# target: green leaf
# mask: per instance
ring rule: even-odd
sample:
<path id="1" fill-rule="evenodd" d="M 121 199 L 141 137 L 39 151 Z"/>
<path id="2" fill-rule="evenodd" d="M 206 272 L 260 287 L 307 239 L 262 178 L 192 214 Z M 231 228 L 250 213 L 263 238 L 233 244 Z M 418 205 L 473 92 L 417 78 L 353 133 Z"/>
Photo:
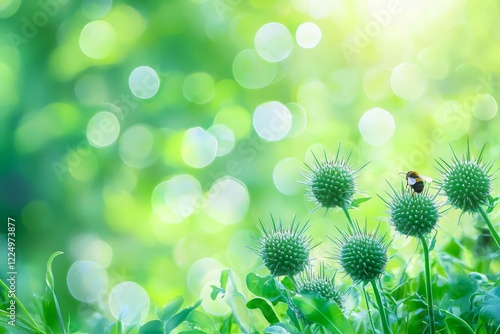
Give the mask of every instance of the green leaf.
<path id="1" fill-rule="evenodd" d="M 47 263 L 46 282 L 47 285 L 51 291 L 54 291 L 54 279 L 52 271 L 52 263 L 55 257 L 59 256 L 60 255 L 64 253 L 60 251 L 57 252 L 53 253 L 50 257 Z"/>
<path id="2" fill-rule="evenodd" d="M 491 213 L 494 209 L 498 203 L 498 202 L 500 199 L 500 197 L 496 197 L 494 198 L 490 195 L 488 198 L 489 203 L 488 204 L 488 210 L 487 208 L 486 213 Z"/>
<path id="3" fill-rule="evenodd" d="M 59 318 L 59 323 L 63 333 L 66 334 L 66 330 L 64 324 L 61 311 L 59 305 L 55 291 L 54 279 L 52 271 L 52 263 L 55 258 L 64 252 L 58 251 L 52 254 L 49 259 L 47 263 L 46 279 L 46 283 L 48 287 L 52 294 L 52 299 L 47 299 L 47 303 L 44 302 L 44 307 L 47 312 L 47 315 L 49 315 L 53 312 L 49 311 L 50 308 L 55 308 L 57 315 L 58 320 Z"/>
<path id="4" fill-rule="evenodd" d="M 287 300 L 285 293 L 286 289 L 282 284 L 276 282 L 275 278 L 269 275 L 269 276 L 262 277 L 253 273 L 247 274 L 246 280 L 247 286 L 250 292 L 257 296 L 265 298 L 272 302 L 274 306 L 280 301 L 286 304 Z"/>
<path id="5" fill-rule="evenodd" d="M 117 320 L 116 322 L 111 324 L 108 328 L 106 332 L 108 334 L 122 334 L 123 332 L 123 326 L 121 320 Z"/>
<path id="6" fill-rule="evenodd" d="M 181 311 L 167 321 L 165 327 L 165 333 L 169 333 L 179 326 L 179 325 L 187 319 L 191 312 L 197 308 L 201 303 L 201 299 L 192 306 L 186 308 Z"/>
<path id="7" fill-rule="evenodd" d="M 250 309 L 257 309 L 261 310 L 262 313 L 271 326 L 279 322 L 279 320 L 272 307 L 268 304 L 266 300 L 257 297 L 247 302 L 246 306 Z"/>
<path id="8" fill-rule="evenodd" d="M 230 272 L 230 270 L 228 269 L 226 269 L 221 272 L 220 281 L 220 288 L 224 290 L 226 290 L 228 280 Z"/>
<path id="9" fill-rule="evenodd" d="M 152 320 L 140 327 L 139 334 L 163 334 L 163 325 L 161 321 L 159 320 Z"/>
<path id="10" fill-rule="evenodd" d="M 354 334 L 354 332 L 351 325 L 335 302 L 317 298 L 312 296 L 294 296 L 292 299 L 294 303 L 300 310 L 307 320 L 308 320 L 322 326 L 333 334 Z"/>
<path id="11" fill-rule="evenodd" d="M 179 332 L 179 334 L 206 334 L 206 332 L 199 330 L 194 329 L 192 330 L 191 330 Z"/>
<path id="12" fill-rule="evenodd" d="M 286 329 L 282 327 L 277 325 L 273 325 L 264 329 L 264 333 L 269 334 L 290 334 L 290 332 L 286 330 Z"/>
<path id="13" fill-rule="evenodd" d="M 357 198 L 353 199 L 351 203 L 350 208 L 359 208 L 361 204 L 371 199 L 371 197 L 360 197 L 362 198 Z"/>
<path id="14" fill-rule="evenodd" d="M 181 296 L 177 296 L 171 301 L 162 309 L 156 312 L 157 315 L 159 319 L 163 322 L 168 321 L 180 308 L 184 302 L 184 298 Z"/>
<path id="15" fill-rule="evenodd" d="M 223 289 L 214 285 L 211 285 L 212 290 L 210 294 L 210 298 L 213 300 L 215 300 L 218 296 L 220 293 L 223 297 L 225 295 L 226 291 Z"/>
<path id="16" fill-rule="evenodd" d="M 452 313 L 442 309 L 439 310 L 445 314 L 445 325 L 451 333 L 463 333 L 474 334 L 474 331 L 464 320 L 457 316 Z"/>
<path id="17" fill-rule="evenodd" d="M 197 311 L 198 310 L 193 310 L 190 314 L 187 320 L 190 323 L 195 325 L 200 329 L 207 333 L 213 334 L 218 333 L 219 333 L 212 318 L 203 312 Z"/>

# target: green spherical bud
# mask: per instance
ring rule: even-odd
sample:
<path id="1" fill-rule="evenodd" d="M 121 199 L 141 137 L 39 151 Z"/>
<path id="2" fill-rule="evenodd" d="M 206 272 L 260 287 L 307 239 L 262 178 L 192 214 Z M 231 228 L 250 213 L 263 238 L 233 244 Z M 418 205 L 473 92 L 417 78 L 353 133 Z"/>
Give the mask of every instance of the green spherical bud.
<path id="1" fill-rule="evenodd" d="M 394 191 L 394 195 L 391 196 L 392 201 L 388 202 L 390 217 L 392 224 L 399 233 L 409 236 L 418 237 L 423 237 L 430 233 L 436 226 L 439 216 L 439 208 L 434 199 L 430 197 L 427 190 L 420 194 L 411 193 L 407 191 L 402 190 L 400 194 Z"/>
<path id="2" fill-rule="evenodd" d="M 355 225 L 355 231 L 349 235 L 342 234 L 343 238 L 341 242 L 338 259 L 343 269 L 351 278 L 355 283 L 362 282 L 367 283 L 377 278 L 383 274 L 388 259 L 387 254 L 387 246 L 384 242 L 383 237 L 378 236 L 376 232 L 370 235 L 366 231 L 362 231 Z"/>
<path id="3" fill-rule="evenodd" d="M 328 160 L 325 155 L 325 161 L 321 162 L 314 156 L 316 162 L 314 166 L 307 166 L 308 171 L 304 176 L 308 179 L 305 183 L 309 188 L 309 192 L 311 199 L 315 201 L 319 206 L 327 208 L 333 208 L 338 207 L 346 209 L 351 205 L 355 191 L 355 174 L 360 170 L 353 171 L 346 160 L 339 159 L 338 151 L 336 156 L 333 160 Z"/>
<path id="4" fill-rule="evenodd" d="M 293 221 L 290 228 L 285 229 L 280 221 L 278 227 L 272 218 L 273 226 L 272 230 L 266 231 L 262 225 L 262 235 L 260 239 L 260 243 L 258 248 L 254 250 L 261 258 L 266 268 L 270 271 L 273 276 L 292 276 L 304 271 L 309 264 L 309 253 L 311 249 L 311 238 L 304 233 L 307 229 L 307 224 L 300 228 L 298 223 Z"/>
<path id="5" fill-rule="evenodd" d="M 343 305 L 342 295 L 336 287 L 334 281 L 334 277 L 328 279 L 324 274 L 324 270 L 318 275 L 310 275 L 305 279 L 303 281 L 300 288 L 300 294 L 312 294 L 320 298 L 333 301 L 342 309 Z"/>
<path id="6" fill-rule="evenodd" d="M 475 161 L 463 161 L 455 164 L 451 168 L 444 173 L 442 183 L 443 190 L 447 197 L 451 205 L 466 212 L 476 211 L 480 205 L 487 205 L 490 194 L 491 181 L 485 169 Z"/>

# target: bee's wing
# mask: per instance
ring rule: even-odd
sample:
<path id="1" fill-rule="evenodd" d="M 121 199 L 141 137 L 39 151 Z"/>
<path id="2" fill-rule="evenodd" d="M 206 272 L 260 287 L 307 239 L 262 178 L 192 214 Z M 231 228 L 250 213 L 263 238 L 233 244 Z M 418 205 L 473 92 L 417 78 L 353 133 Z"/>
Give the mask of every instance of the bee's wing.
<path id="1" fill-rule="evenodd" d="M 433 181 L 432 178 L 426 176 L 420 175 L 420 179 L 421 178 L 425 181 L 430 183 L 431 182 Z"/>
<path id="2" fill-rule="evenodd" d="M 408 177 L 407 178 L 407 184 L 411 186 L 415 184 L 416 182 L 416 178 Z"/>

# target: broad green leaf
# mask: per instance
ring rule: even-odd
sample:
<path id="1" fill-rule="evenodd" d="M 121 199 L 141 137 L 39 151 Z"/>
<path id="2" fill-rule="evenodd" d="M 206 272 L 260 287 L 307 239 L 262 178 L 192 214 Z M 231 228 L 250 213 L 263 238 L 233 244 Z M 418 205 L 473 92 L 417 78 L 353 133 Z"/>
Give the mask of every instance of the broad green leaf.
<path id="1" fill-rule="evenodd" d="M 359 208 L 361 204 L 371 199 L 371 197 L 363 197 L 359 198 L 355 198 L 351 203 L 350 208 Z"/>
<path id="2" fill-rule="evenodd" d="M 140 327 L 139 334 L 162 334 L 164 333 L 163 329 L 163 325 L 161 321 L 159 320 L 152 320 Z"/>
<path id="3" fill-rule="evenodd" d="M 457 316 L 452 313 L 442 309 L 440 311 L 444 313 L 445 314 L 445 318 L 444 320 L 446 328 L 452 333 L 463 333 L 474 334 L 474 331 L 464 320 Z"/>
<path id="4" fill-rule="evenodd" d="M 193 329 L 195 330 L 191 330 L 179 332 L 179 334 L 206 334 L 206 332 L 199 330 Z"/>
<path id="5" fill-rule="evenodd" d="M 156 312 L 159 319 L 163 322 L 167 321 L 179 310 L 182 305 L 185 299 L 181 296 L 177 296 L 171 301 L 162 309 Z"/>
<path id="6" fill-rule="evenodd" d="M 175 315 L 166 322 L 165 329 L 165 333 L 169 333 L 179 326 L 179 325 L 187 319 L 191 312 L 197 308 L 201 303 L 201 299 L 192 306 L 186 308 L 181 311 Z"/>
<path id="7" fill-rule="evenodd" d="M 280 284 L 276 282 L 275 278 L 269 275 L 269 276 L 262 277 L 254 273 L 247 274 L 246 280 L 247 286 L 250 292 L 257 296 L 265 298 L 272 302 L 275 306 L 279 301 L 286 303 L 287 301 L 285 291 L 285 287 Z M 281 287 L 278 286 L 281 285 Z"/>
<path id="8" fill-rule="evenodd" d="M 269 323 L 271 325 L 275 324 L 279 322 L 279 320 L 272 307 L 268 304 L 266 300 L 257 297 L 247 302 L 246 306 L 250 309 L 259 309 Z"/>
<path id="9" fill-rule="evenodd" d="M 300 310 L 307 320 L 308 320 L 322 326 L 328 330 L 333 334 L 355 334 L 350 323 L 345 317 L 339 307 L 335 302 L 317 298 L 312 296 L 296 296 L 292 298 L 294 303 Z"/>
<path id="10" fill-rule="evenodd" d="M 200 329 L 207 333 L 212 334 L 219 333 L 216 328 L 215 324 L 211 317 L 205 313 L 197 310 L 193 310 L 188 317 L 187 321 L 191 323 L 192 324 L 194 324 Z"/>

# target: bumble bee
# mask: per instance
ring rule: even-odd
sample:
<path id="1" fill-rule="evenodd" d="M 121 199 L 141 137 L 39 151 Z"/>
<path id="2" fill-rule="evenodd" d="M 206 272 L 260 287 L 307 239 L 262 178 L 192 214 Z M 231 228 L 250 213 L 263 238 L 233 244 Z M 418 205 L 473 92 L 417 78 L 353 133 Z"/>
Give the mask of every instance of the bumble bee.
<path id="1" fill-rule="evenodd" d="M 399 174 L 406 174 L 407 186 L 411 187 L 415 194 L 416 193 L 420 193 L 423 191 L 424 187 L 424 181 L 428 182 L 432 182 L 432 179 L 428 177 L 421 175 L 417 174 L 419 173 L 415 171 L 409 171 L 406 173 L 402 172 Z"/>

